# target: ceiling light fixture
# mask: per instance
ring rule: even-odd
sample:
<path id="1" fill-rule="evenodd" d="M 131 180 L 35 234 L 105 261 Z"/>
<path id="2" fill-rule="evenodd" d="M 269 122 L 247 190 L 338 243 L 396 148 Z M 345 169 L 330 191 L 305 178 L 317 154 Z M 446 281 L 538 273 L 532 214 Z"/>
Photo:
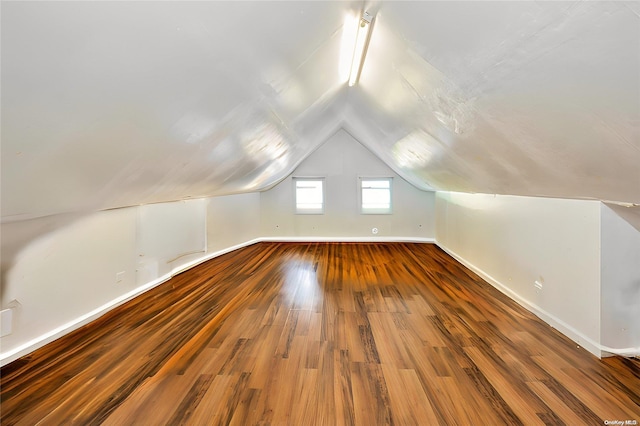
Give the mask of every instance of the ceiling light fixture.
<path id="1" fill-rule="evenodd" d="M 364 12 L 359 22 L 355 48 L 351 65 L 351 69 L 348 84 L 349 86 L 353 86 L 358 82 L 362 69 L 369 41 L 371 25 L 373 17 L 369 12 Z"/>

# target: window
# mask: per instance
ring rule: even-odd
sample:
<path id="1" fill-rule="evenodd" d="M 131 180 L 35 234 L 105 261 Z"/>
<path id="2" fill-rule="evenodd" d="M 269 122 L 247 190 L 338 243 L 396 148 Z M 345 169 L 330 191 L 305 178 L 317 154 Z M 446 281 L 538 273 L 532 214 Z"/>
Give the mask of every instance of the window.
<path id="1" fill-rule="evenodd" d="M 361 214 L 392 214 L 392 199 L 391 195 L 392 185 L 392 178 L 361 178 L 360 192 L 361 210 Z"/>
<path id="2" fill-rule="evenodd" d="M 295 192 L 296 214 L 324 214 L 324 179 L 320 178 L 294 178 L 295 186 Z"/>

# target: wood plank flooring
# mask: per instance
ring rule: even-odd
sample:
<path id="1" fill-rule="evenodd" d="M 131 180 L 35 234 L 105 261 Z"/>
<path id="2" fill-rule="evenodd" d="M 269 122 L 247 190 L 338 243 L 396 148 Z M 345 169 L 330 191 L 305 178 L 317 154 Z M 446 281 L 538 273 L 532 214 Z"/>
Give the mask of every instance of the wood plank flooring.
<path id="1" fill-rule="evenodd" d="M 168 281 L 92 323 L 1 369 L 1 419 L 3 425 L 103 424 L 108 425 L 269 425 L 504 425 L 602 425 L 611 420 L 640 422 L 640 361 L 622 358 L 596 359 L 466 269 L 434 245 L 399 243 L 366 244 L 352 243 L 260 243 L 211 260 Z"/>

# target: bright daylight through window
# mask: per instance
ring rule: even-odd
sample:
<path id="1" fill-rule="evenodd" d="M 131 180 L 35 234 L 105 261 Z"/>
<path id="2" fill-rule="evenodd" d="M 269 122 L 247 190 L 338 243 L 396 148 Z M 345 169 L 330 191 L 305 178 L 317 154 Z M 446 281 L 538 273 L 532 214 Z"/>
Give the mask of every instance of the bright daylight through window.
<path id="1" fill-rule="evenodd" d="M 391 195 L 392 185 L 392 178 L 362 178 L 361 181 L 360 193 L 361 205 L 361 212 L 364 214 L 390 214 L 392 211 Z"/>
<path id="2" fill-rule="evenodd" d="M 295 191 L 296 213 L 299 214 L 324 214 L 324 180 L 316 178 L 294 178 L 295 184 Z"/>

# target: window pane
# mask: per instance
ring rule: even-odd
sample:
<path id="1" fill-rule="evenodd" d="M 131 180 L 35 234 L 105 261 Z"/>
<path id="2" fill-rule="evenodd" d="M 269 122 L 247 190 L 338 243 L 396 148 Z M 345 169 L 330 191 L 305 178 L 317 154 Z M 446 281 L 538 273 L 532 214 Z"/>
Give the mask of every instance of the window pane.
<path id="1" fill-rule="evenodd" d="M 363 180 L 362 183 L 362 187 L 365 188 L 390 188 L 390 181 L 387 179 L 383 180 Z"/>
<path id="2" fill-rule="evenodd" d="M 296 210 L 299 212 L 308 212 L 321 213 L 323 209 L 323 180 L 307 180 L 301 179 L 296 181 Z"/>
<path id="3" fill-rule="evenodd" d="M 363 179 L 361 182 L 361 191 L 362 213 L 391 213 L 391 179 Z"/>
<path id="4" fill-rule="evenodd" d="M 362 197 L 363 199 L 363 204 L 369 205 L 370 204 L 378 204 L 389 205 L 390 201 L 390 194 L 388 189 L 363 189 Z"/>

